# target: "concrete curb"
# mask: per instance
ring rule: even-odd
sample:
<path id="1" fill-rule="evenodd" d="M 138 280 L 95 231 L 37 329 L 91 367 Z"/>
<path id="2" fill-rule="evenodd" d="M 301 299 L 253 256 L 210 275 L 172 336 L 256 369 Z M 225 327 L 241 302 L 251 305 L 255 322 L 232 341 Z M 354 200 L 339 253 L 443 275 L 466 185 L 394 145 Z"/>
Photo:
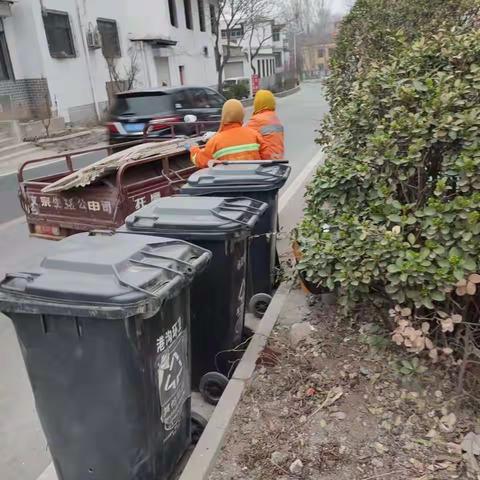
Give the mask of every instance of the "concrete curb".
<path id="1" fill-rule="evenodd" d="M 283 98 L 291 95 L 296 93 L 300 91 L 300 86 L 297 86 L 292 89 L 283 91 L 278 93 L 274 93 L 275 97 L 279 98 Z M 253 98 L 249 98 L 241 101 L 244 106 L 248 107 L 253 105 Z"/>
<path id="2" fill-rule="evenodd" d="M 279 98 L 283 98 L 299 92 L 301 88 L 299 84 L 297 87 L 295 87 L 292 89 L 281 92 L 275 94 L 275 97 Z"/>
<path id="3" fill-rule="evenodd" d="M 241 397 L 253 374 L 256 366 L 256 362 L 267 342 L 273 328 L 277 321 L 289 292 L 287 285 L 282 284 L 275 294 L 264 316 L 260 322 L 259 326 L 232 377 L 190 458 L 181 475 L 179 480 L 206 480 L 214 466 Z"/>

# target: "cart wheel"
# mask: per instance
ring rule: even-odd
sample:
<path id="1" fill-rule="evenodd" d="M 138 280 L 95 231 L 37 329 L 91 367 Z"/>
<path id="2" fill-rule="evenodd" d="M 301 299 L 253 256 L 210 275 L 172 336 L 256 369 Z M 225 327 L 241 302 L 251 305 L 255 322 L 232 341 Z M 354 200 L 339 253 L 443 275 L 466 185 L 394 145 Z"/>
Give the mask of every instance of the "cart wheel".
<path id="1" fill-rule="evenodd" d="M 249 304 L 249 311 L 257 318 L 262 318 L 266 311 L 272 299 L 270 295 L 264 293 L 260 293 L 255 295 L 250 299 Z"/>
<path id="2" fill-rule="evenodd" d="M 212 405 L 217 405 L 229 381 L 227 377 L 222 374 L 218 372 L 209 372 L 201 378 L 199 386 L 199 390 L 202 396 L 205 401 Z"/>
<path id="3" fill-rule="evenodd" d="M 196 412 L 192 411 L 191 414 L 191 441 L 192 445 L 196 445 L 198 442 L 203 432 L 206 427 L 208 422 L 203 416 Z"/>

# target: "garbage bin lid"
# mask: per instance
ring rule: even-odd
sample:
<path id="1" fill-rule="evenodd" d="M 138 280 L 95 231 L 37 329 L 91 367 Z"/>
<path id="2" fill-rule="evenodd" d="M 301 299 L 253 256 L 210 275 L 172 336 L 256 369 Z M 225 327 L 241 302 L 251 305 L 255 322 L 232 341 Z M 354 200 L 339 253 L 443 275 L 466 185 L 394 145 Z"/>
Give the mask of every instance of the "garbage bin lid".
<path id="1" fill-rule="evenodd" d="M 206 250 L 183 241 L 151 236 L 105 233 L 85 233 L 69 237 L 58 243 L 53 253 L 43 259 L 39 267 L 29 272 L 7 275 L 0 285 L 0 311 L 71 314 L 104 318 L 121 318 L 157 310 L 165 299 L 171 298 L 192 281 L 194 275 L 205 267 L 212 254 Z"/>
<path id="2" fill-rule="evenodd" d="M 285 164 L 265 162 L 251 163 L 232 162 L 229 164 L 220 164 L 207 168 L 199 170 L 191 175 L 182 189 L 183 193 L 213 193 L 217 190 L 220 191 L 238 191 L 240 186 L 244 191 L 261 191 L 278 190 L 284 185 L 289 176 L 292 168 Z M 248 186 L 248 189 L 243 187 Z"/>
<path id="3" fill-rule="evenodd" d="M 212 197 L 194 197 L 185 195 L 160 198 L 127 217 L 126 222 L 126 228 L 131 231 L 139 231 L 164 235 L 179 235 L 183 238 L 187 237 L 193 239 L 223 239 L 228 237 L 242 235 L 247 236 L 253 228 L 261 214 L 269 207 L 266 203 L 243 197 L 232 198 Z"/>

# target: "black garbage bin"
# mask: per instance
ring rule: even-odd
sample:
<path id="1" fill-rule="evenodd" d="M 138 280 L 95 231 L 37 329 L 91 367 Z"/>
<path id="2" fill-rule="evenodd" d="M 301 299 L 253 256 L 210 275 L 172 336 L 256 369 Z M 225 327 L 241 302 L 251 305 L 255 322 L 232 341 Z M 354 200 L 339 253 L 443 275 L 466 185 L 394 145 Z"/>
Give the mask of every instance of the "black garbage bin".
<path id="1" fill-rule="evenodd" d="M 276 236 L 278 228 L 278 192 L 287 180 L 292 169 L 284 163 L 264 161 L 262 162 L 223 162 L 212 167 L 200 170 L 191 175 L 186 185 L 182 187 L 181 193 L 198 196 L 245 196 L 268 204 L 268 209 L 255 226 L 251 240 L 250 249 L 249 271 L 247 275 L 247 297 L 250 302 L 252 311 L 258 316 L 262 315 L 267 305 L 275 284 L 277 256 L 276 249 Z"/>
<path id="2" fill-rule="evenodd" d="M 211 253 L 179 240 L 137 235 L 78 234 L 60 242 L 52 254 L 44 259 L 38 268 L 28 272 L 7 275 L 0 285 L 0 310 L 8 315 L 14 324 L 34 394 L 36 406 L 59 480 L 163 480 L 168 478 L 190 443 L 190 391 L 189 314 L 190 284 L 194 276 L 207 266 Z"/>
<path id="3" fill-rule="evenodd" d="M 174 196 L 160 199 L 148 205 L 126 218 L 126 225 L 119 230 L 151 235 L 156 234 L 166 237 L 179 238 L 196 244 L 212 252 L 213 256 L 208 268 L 194 281 L 191 291 L 192 375 L 192 387 L 200 390 L 206 400 L 215 404 L 223 390 L 228 375 L 237 356 L 232 352 L 242 341 L 244 322 L 247 256 L 248 252 L 248 238 L 256 223 L 268 206 L 264 203 L 247 198 L 229 198 L 207 197 Z"/>

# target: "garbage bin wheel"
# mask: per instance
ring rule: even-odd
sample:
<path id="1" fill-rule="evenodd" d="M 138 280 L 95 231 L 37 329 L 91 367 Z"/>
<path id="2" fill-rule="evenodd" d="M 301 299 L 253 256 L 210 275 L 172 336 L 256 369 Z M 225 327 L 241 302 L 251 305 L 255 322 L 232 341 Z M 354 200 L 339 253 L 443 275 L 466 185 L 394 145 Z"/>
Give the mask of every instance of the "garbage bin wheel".
<path id="1" fill-rule="evenodd" d="M 202 396 L 205 401 L 212 405 L 217 405 L 229 381 L 227 377 L 222 374 L 218 372 L 209 372 L 201 378 L 199 386 L 199 390 Z"/>
<path id="2" fill-rule="evenodd" d="M 257 318 L 262 318 L 266 311 L 272 299 L 270 295 L 264 293 L 260 293 L 255 295 L 250 299 L 249 304 L 249 311 Z"/>
<path id="3" fill-rule="evenodd" d="M 208 421 L 203 416 L 196 412 L 192 411 L 191 414 L 191 441 L 192 445 L 196 445 L 198 442 L 203 432 L 207 425 Z"/>

